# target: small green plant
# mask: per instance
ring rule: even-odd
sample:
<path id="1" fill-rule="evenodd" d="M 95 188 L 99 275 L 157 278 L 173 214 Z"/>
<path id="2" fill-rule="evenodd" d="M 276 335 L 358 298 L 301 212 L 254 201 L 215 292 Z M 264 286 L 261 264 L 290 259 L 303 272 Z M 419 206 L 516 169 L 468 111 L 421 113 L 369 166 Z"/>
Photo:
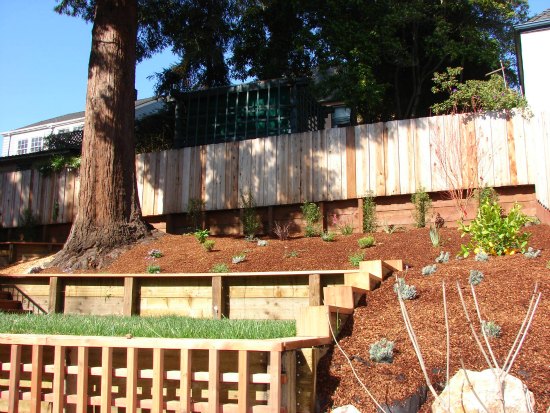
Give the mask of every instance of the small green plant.
<path id="1" fill-rule="evenodd" d="M 376 208 L 375 197 L 372 191 L 369 191 L 363 198 L 363 203 L 362 207 L 363 211 L 363 220 L 362 227 L 364 233 L 371 233 L 376 231 L 377 224 L 376 215 Z"/>
<path id="2" fill-rule="evenodd" d="M 356 267 L 359 267 L 360 262 L 364 260 L 364 258 L 365 254 L 363 252 L 359 251 L 350 255 L 348 259 L 351 264 Z"/>
<path id="3" fill-rule="evenodd" d="M 255 199 L 250 191 L 241 194 L 241 208 L 243 208 L 242 222 L 244 235 L 249 240 L 254 240 L 257 233 L 260 227 L 260 223 L 259 219 L 257 215 Z"/>
<path id="4" fill-rule="evenodd" d="M 202 230 L 198 230 L 193 233 L 195 234 L 193 234 L 199 243 L 204 244 L 209 235 L 209 231 L 208 229 L 204 229 Z"/>
<path id="5" fill-rule="evenodd" d="M 211 273 L 228 273 L 229 271 L 229 270 L 228 266 L 224 263 L 216 263 L 218 264 L 214 264 L 212 268 L 210 270 Z"/>
<path id="6" fill-rule="evenodd" d="M 289 222 L 285 224 L 282 224 L 277 221 L 276 221 L 274 226 L 273 233 L 277 236 L 279 240 L 284 241 L 288 240 L 290 233 L 290 231 L 291 223 Z"/>
<path id="7" fill-rule="evenodd" d="M 157 264 L 150 264 L 152 265 L 148 265 L 146 269 L 146 272 L 150 274 L 159 274 L 161 271 L 161 267 Z"/>
<path id="8" fill-rule="evenodd" d="M 326 231 L 321 234 L 321 239 L 326 242 L 333 242 L 335 239 L 335 235 L 334 233 L 329 231 Z"/>
<path id="9" fill-rule="evenodd" d="M 487 321 L 483 320 L 481 325 L 483 331 L 487 337 L 492 338 L 497 338 L 501 336 L 501 326 L 496 323 L 493 321 Z"/>
<path id="10" fill-rule="evenodd" d="M 437 227 L 431 227 L 429 233 L 431 242 L 434 247 L 439 247 L 440 245 L 440 235 L 439 231 Z"/>
<path id="11" fill-rule="evenodd" d="M 484 203 L 488 201 L 494 202 L 498 202 L 499 200 L 498 194 L 494 188 L 485 186 L 475 190 L 474 196 L 477 201 L 478 205 L 478 208 Z"/>
<path id="12" fill-rule="evenodd" d="M 435 273 L 437 269 L 437 265 L 435 264 L 431 265 L 429 265 L 422 268 L 422 272 L 421 270 L 422 275 L 427 276 L 431 275 Z"/>
<path id="13" fill-rule="evenodd" d="M 337 228 L 342 235 L 347 236 L 351 235 L 353 232 L 353 226 L 349 221 L 348 219 L 345 219 L 334 214 L 332 219 L 333 223 Z"/>
<path id="14" fill-rule="evenodd" d="M 383 228 L 383 231 L 388 234 L 392 234 L 396 232 L 402 231 L 404 228 L 400 226 L 397 226 L 393 224 L 389 224 L 385 221 L 382 228 Z"/>
<path id="15" fill-rule="evenodd" d="M 371 247 L 375 245 L 375 240 L 374 236 L 368 236 L 358 239 L 358 246 L 362 249 Z"/>
<path id="16" fill-rule="evenodd" d="M 207 251 L 210 252 L 214 249 L 215 243 L 215 241 L 213 240 L 205 240 L 202 244 L 203 248 Z"/>
<path id="17" fill-rule="evenodd" d="M 529 259 L 533 259 L 539 257 L 541 254 L 541 250 L 536 250 L 531 247 L 528 247 L 528 249 L 525 253 L 524 251 L 524 257 Z"/>
<path id="18" fill-rule="evenodd" d="M 321 213 L 319 206 L 312 202 L 305 201 L 301 208 L 303 216 L 306 222 L 305 233 L 305 237 L 311 237 L 318 236 L 322 233 L 319 222 L 322 218 Z"/>
<path id="19" fill-rule="evenodd" d="M 449 261 L 450 257 L 450 252 L 447 252 L 441 251 L 438 257 L 435 258 L 435 262 L 438 263 L 446 263 Z"/>
<path id="20" fill-rule="evenodd" d="M 163 257 L 163 253 L 158 249 L 153 249 L 148 252 L 148 257 L 157 259 Z"/>
<path id="21" fill-rule="evenodd" d="M 476 286 L 481 283 L 484 279 L 484 273 L 478 270 L 470 270 L 470 272 L 468 280 L 469 284 Z"/>
<path id="22" fill-rule="evenodd" d="M 397 278 L 396 282 L 393 288 L 396 293 L 404 300 L 411 300 L 417 297 L 417 292 L 415 286 L 407 285 L 404 278 Z"/>
<path id="23" fill-rule="evenodd" d="M 195 198 L 190 198 L 187 208 L 187 212 L 192 229 L 195 231 L 201 228 L 201 222 L 202 214 L 204 210 L 205 206 L 205 202 L 201 199 Z"/>
<path id="24" fill-rule="evenodd" d="M 237 264 L 245 261 L 246 259 L 246 254 L 244 253 L 239 253 L 241 254 L 234 255 L 232 258 L 232 262 L 233 264 Z"/>
<path id="25" fill-rule="evenodd" d="M 525 232 L 519 232 L 526 223 L 530 222 L 530 218 L 521 212 L 521 205 L 515 204 L 506 216 L 503 215 L 499 203 L 486 196 L 480 206 L 475 220 L 468 225 L 459 222 L 459 228 L 462 237 L 469 235 L 472 237 L 469 243 L 461 246 L 461 254 L 466 258 L 472 251 L 475 253 L 482 251 L 492 255 L 498 255 L 513 254 L 518 251 L 525 251 L 530 234 Z"/>
<path id="26" fill-rule="evenodd" d="M 299 257 L 299 252 L 294 250 L 290 251 L 285 254 L 285 257 L 290 258 L 295 258 Z"/>
<path id="27" fill-rule="evenodd" d="M 482 262 L 487 262 L 489 259 L 489 255 L 483 251 L 478 251 L 475 256 L 475 261 Z"/>
<path id="28" fill-rule="evenodd" d="M 414 205 L 415 209 L 414 214 L 414 219 L 416 227 L 421 228 L 426 227 L 426 217 L 431 206 L 431 200 L 429 194 L 421 187 L 411 196 L 411 201 Z"/>
<path id="29" fill-rule="evenodd" d="M 378 363 L 393 363 L 393 358 L 394 342 L 390 341 L 385 338 L 384 338 L 370 345 L 369 353 L 370 359 Z"/>

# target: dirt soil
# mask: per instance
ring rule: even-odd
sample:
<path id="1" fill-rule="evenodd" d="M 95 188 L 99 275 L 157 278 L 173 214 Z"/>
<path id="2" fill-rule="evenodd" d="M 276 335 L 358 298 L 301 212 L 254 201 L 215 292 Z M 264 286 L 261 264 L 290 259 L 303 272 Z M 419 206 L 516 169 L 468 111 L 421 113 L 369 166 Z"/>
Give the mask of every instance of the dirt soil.
<path id="1" fill-rule="evenodd" d="M 391 234 L 375 233 L 376 246 L 364 250 L 365 259 L 403 259 L 409 269 L 398 275 L 417 288 L 418 298 L 406 302 L 430 378 L 437 390 L 441 390 L 446 372 L 445 328 L 442 301 L 442 282 L 446 285 L 451 338 L 451 376 L 459 369 L 461 360 L 468 369 L 477 370 L 486 369 L 487 365 L 477 347 L 468 326 L 458 296 L 457 287 L 464 293 L 470 315 L 478 326 L 468 279 L 470 269 L 483 271 L 485 278 L 476 288 L 482 319 L 496 321 L 502 328 L 501 337 L 490 340 L 498 363 L 502 364 L 522 322 L 536 284 L 543 295 L 528 335 L 511 371 L 513 375 L 522 379 L 535 396 L 537 412 L 544 412 L 550 407 L 550 319 L 550 271 L 547 267 L 550 257 L 550 226 L 538 225 L 525 229 L 532 234 L 529 244 L 543 253 L 539 258 L 529 259 L 520 254 L 490 258 L 488 262 L 476 262 L 472 257 L 462 260 L 454 259 L 463 241 L 457 229 L 445 228 L 441 230 L 442 248 L 433 248 L 428 229 L 411 229 Z M 206 252 L 193 236 L 167 235 L 155 240 L 138 245 L 123 254 L 104 272 L 123 273 L 144 273 L 151 260 L 146 258 L 150 250 L 159 249 L 164 256 L 153 261 L 166 273 L 208 272 L 215 263 L 226 263 L 231 271 L 254 271 L 340 269 L 353 268 L 349 261 L 349 255 L 358 251 L 357 240 L 362 234 L 347 236 L 337 235 L 335 242 L 324 242 L 319 238 L 292 238 L 287 241 L 268 239 L 268 246 L 262 247 L 241 238 L 211 237 L 215 242 L 214 252 Z M 382 404 L 404 399 L 418 390 L 425 382 L 404 326 L 391 280 L 386 280 L 378 290 L 367 294 L 365 306 L 359 307 L 345 325 L 339 340 L 361 379 Z M 353 404 L 362 412 L 375 411 L 373 405 L 354 377 L 348 363 L 338 349 L 332 347 L 321 360 L 318 371 L 320 406 L 323 412 L 332 406 Z M 369 360 L 369 346 L 383 337 L 395 342 L 395 356 L 392 364 L 378 364 Z M 430 276 L 421 276 L 421 268 L 433 263 L 440 251 L 450 251 L 452 259 L 446 264 L 438 264 L 436 273 Z M 34 263 L 28 263 L 23 266 L 4 268 L 3 273 L 22 272 Z M 242 252 L 246 253 L 246 260 L 238 264 L 231 264 L 231 257 Z M 430 397 L 421 410 L 430 411 Z M 48 272 L 58 272 L 62 269 L 48 269 Z"/>

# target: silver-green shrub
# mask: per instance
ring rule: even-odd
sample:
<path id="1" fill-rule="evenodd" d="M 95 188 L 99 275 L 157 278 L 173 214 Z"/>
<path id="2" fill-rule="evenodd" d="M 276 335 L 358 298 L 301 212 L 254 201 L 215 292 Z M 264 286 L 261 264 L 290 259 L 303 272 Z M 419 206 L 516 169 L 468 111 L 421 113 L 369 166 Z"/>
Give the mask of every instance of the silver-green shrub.
<path id="1" fill-rule="evenodd" d="M 372 344 L 371 345 L 369 351 L 370 359 L 378 363 L 393 363 L 393 356 L 394 342 L 384 338 Z"/>
<path id="2" fill-rule="evenodd" d="M 450 253 L 448 252 L 441 251 L 438 257 L 436 257 L 435 262 L 438 263 L 446 263 L 449 261 L 450 257 Z"/>
<path id="3" fill-rule="evenodd" d="M 493 321 L 487 321 L 483 320 L 482 323 L 482 327 L 483 331 L 487 337 L 492 338 L 496 338 L 500 337 L 501 333 L 501 326 L 496 323 Z"/>
<path id="4" fill-rule="evenodd" d="M 417 292 L 415 286 L 409 285 L 406 284 L 404 278 L 397 278 L 397 280 L 395 284 L 394 285 L 394 292 L 395 292 L 404 300 L 411 300 L 417 297 Z"/>
<path id="5" fill-rule="evenodd" d="M 469 283 L 470 284 L 475 286 L 479 284 L 483 281 L 484 277 L 484 275 L 481 271 L 477 270 L 470 270 L 470 273 L 468 281 Z"/>
<path id="6" fill-rule="evenodd" d="M 436 264 L 432 264 L 434 265 L 429 265 L 422 268 L 422 275 L 426 276 L 434 274 L 436 272 L 437 266 Z"/>

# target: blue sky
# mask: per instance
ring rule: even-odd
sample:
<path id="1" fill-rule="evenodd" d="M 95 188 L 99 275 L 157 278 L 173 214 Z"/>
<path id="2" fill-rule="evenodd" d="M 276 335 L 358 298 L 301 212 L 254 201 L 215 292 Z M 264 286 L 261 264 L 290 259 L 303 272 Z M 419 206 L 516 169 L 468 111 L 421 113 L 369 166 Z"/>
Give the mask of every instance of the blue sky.
<path id="1" fill-rule="evenodd" d="M 0 133 L 42 120 L 69 113 L 83 110 L 85 103 L 88 58 L 91 44 L 91 26 L 80 19 L 54 13 L 55 0 L 0 0 Z M 175 62 L 175 58 L 168 51 L 139 64 L 136 71 L 136 87 L 139 99 L 153 95 L 154 82 L 146 78 Z M 550 0 L 533 0 L 529 2 L 532 15 L 550 7 Z"/>

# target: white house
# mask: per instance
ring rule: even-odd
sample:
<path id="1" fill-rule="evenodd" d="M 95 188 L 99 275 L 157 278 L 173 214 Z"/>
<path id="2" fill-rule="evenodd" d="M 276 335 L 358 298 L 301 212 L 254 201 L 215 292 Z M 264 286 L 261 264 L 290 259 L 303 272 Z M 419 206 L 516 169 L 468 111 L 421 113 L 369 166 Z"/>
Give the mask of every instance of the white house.
<path id="1" fill-rule="evenodd" d="M 21 128 L 1 133 L 3 141 L 1 157 L 20 155 L 41 151 L 44 146 L 44 137 L 54 134 L 84 129 L 84 111 L 82 111 L 53 118 L 34 123 Z M 138 119 L 151 114 L 161 109 L 164 105 L 164 101 L 159 98 L 152 97 L 135 101 L 135 117 Z"/>
<path id="2" fill-rule="evenodd" d="M 516 44 L 518 63 L 518 70 L 523 91 L 531 108 L 535 111 L 546 111 L 550 110 L 550 53 L 548 52 L 550 43 L 550 9 L 548 9 L 524 23 L 516 26 Z"/>

